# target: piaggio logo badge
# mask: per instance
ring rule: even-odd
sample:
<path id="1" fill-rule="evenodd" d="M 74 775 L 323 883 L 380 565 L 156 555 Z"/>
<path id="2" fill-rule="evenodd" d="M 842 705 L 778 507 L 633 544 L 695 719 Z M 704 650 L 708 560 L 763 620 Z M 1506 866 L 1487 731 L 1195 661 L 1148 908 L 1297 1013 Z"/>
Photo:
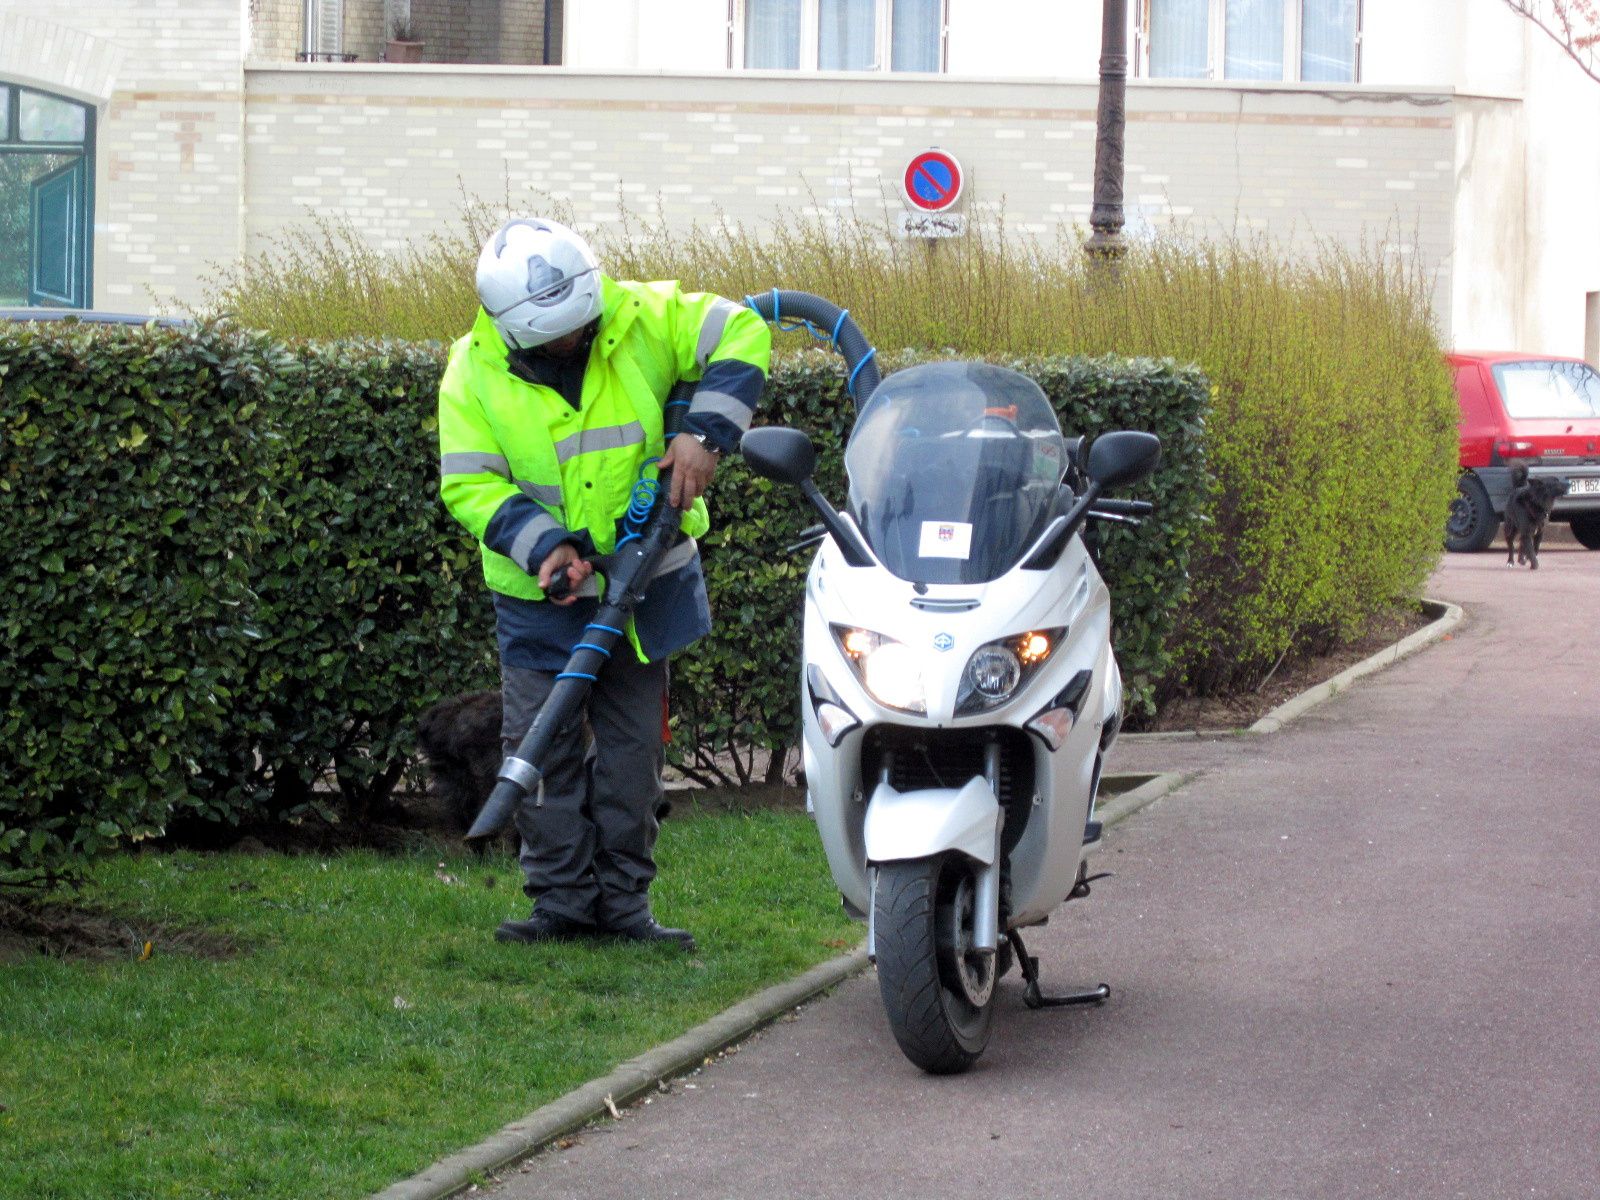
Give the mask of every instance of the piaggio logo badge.
<path id="1" fill-rule="evenodd" d="M 947 633 L 938 633 L 933 639 L 933 645 L 936 650 L 943 652 L 952 649 L 955 643 L 953 636 Z"/>

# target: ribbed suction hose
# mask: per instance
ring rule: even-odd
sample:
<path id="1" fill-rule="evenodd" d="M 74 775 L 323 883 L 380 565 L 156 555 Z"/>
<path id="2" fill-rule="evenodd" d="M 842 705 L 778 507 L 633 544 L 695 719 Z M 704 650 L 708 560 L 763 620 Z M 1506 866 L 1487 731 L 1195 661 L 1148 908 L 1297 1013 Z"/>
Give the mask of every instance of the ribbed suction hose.
<path id="1" fill-rule="evenodd" d="M 818 296 L 804 292 L 773 289 L 769 292 L 745 297 L 745 303 L 764 320 L 784 331 L 804 329 L 818 340 L 827 342 L 843 356 L 849 369 L 847 388 L 859 411 L 865 404 L 882 378 L 875 360 L 875 351 L 847 311 Z"/>

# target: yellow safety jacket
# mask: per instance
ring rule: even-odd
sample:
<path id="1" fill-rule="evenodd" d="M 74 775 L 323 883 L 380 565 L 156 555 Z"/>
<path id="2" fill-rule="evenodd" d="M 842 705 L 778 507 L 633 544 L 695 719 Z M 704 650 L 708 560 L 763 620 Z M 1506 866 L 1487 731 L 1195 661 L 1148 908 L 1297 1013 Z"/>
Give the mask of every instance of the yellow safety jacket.
<path id="1" fill-rule="evenodd" d="M 640 283 L 603 280 L 603 311 L 584 375 L 581 403 L 576 411 L 555 389 L 522 380 L 509 369 L 506 344 L 481 308 L 471 332 L 452 346 L 439 392 L 441 495 L 448 509 L 480 542 L 486 584 L 495 593 L 525 600 L 543 600 L 531 551 L 553 531 L 569 531 L 580 545 L 587 539 L 599 555 L 615 549 L 618 526 L 642 467 L 664 453 L 663 407 L 671 387 L 680 380 L 699 380 L 711 364 L 729 359 L 766 374 L 770 357 L 770 333 L 762 320 L 748 309 L 711 294 L 682 292 L 676 283 Z M 716 392 L 694 400 L 689 410 L 732 419 L 741 429 L 749 425 L 749 407 Z M 502 553 L 483 543 L 491 522 L 508 503 L 527 510 Z M 683 518 L 683 531 L 696 538 L 710 527 L 704 500 L 697 500 Z"/>

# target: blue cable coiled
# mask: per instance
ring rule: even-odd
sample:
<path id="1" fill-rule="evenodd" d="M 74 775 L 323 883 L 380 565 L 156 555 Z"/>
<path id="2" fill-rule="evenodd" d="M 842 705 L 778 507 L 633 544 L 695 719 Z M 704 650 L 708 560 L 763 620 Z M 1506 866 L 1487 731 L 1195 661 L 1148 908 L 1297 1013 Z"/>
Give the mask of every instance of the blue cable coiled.
<path id="1" fill-rule="evenodd" d="M 617 542 L 617 548 L 641 537 L 644 526 L 654 507 L 660 488 L 660 479 L 645 476 L 644 471 L 659 460 L 653 457 L 648 459 L 641 465 L 640 474 L 631 491 L 628 506 L 623 518 L 624 536 Z"/>

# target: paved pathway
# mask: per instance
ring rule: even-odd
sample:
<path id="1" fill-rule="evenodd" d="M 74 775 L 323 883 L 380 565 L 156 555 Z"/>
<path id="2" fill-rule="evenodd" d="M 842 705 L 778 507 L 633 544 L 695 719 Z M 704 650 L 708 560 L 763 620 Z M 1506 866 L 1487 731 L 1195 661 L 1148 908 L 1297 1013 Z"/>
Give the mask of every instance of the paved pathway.
<path id="1" fill-rule="evenodd" d="M 971 1074 L 937 1080 L 912 1069 L 893 1044 L 869 973 L 664 1095 L 512 1174 L 493 1195 L 511 1198 L 1025 1198 L 1463 1198 L 1600 1197 L 1600 557 L 1568 542 L 1548 548 L 1541 572 L 1508 571 L 1494 554 L 1447 557 L 1430 593 L 1465 604 L 1469 620 L 1452 639 L 1377 675 L 1271 738 L 1122 749 L 1114 770 L 1197 765 L 1202 777 L 1114 830 L 1102 862 L 1118 874 L 1030 939 L 1050 985 L 1109 980 L 1115 997 L 1100 1011 L 1027 1012 L 1015 974 L 1005 982 L 990 1048 Z"/>

